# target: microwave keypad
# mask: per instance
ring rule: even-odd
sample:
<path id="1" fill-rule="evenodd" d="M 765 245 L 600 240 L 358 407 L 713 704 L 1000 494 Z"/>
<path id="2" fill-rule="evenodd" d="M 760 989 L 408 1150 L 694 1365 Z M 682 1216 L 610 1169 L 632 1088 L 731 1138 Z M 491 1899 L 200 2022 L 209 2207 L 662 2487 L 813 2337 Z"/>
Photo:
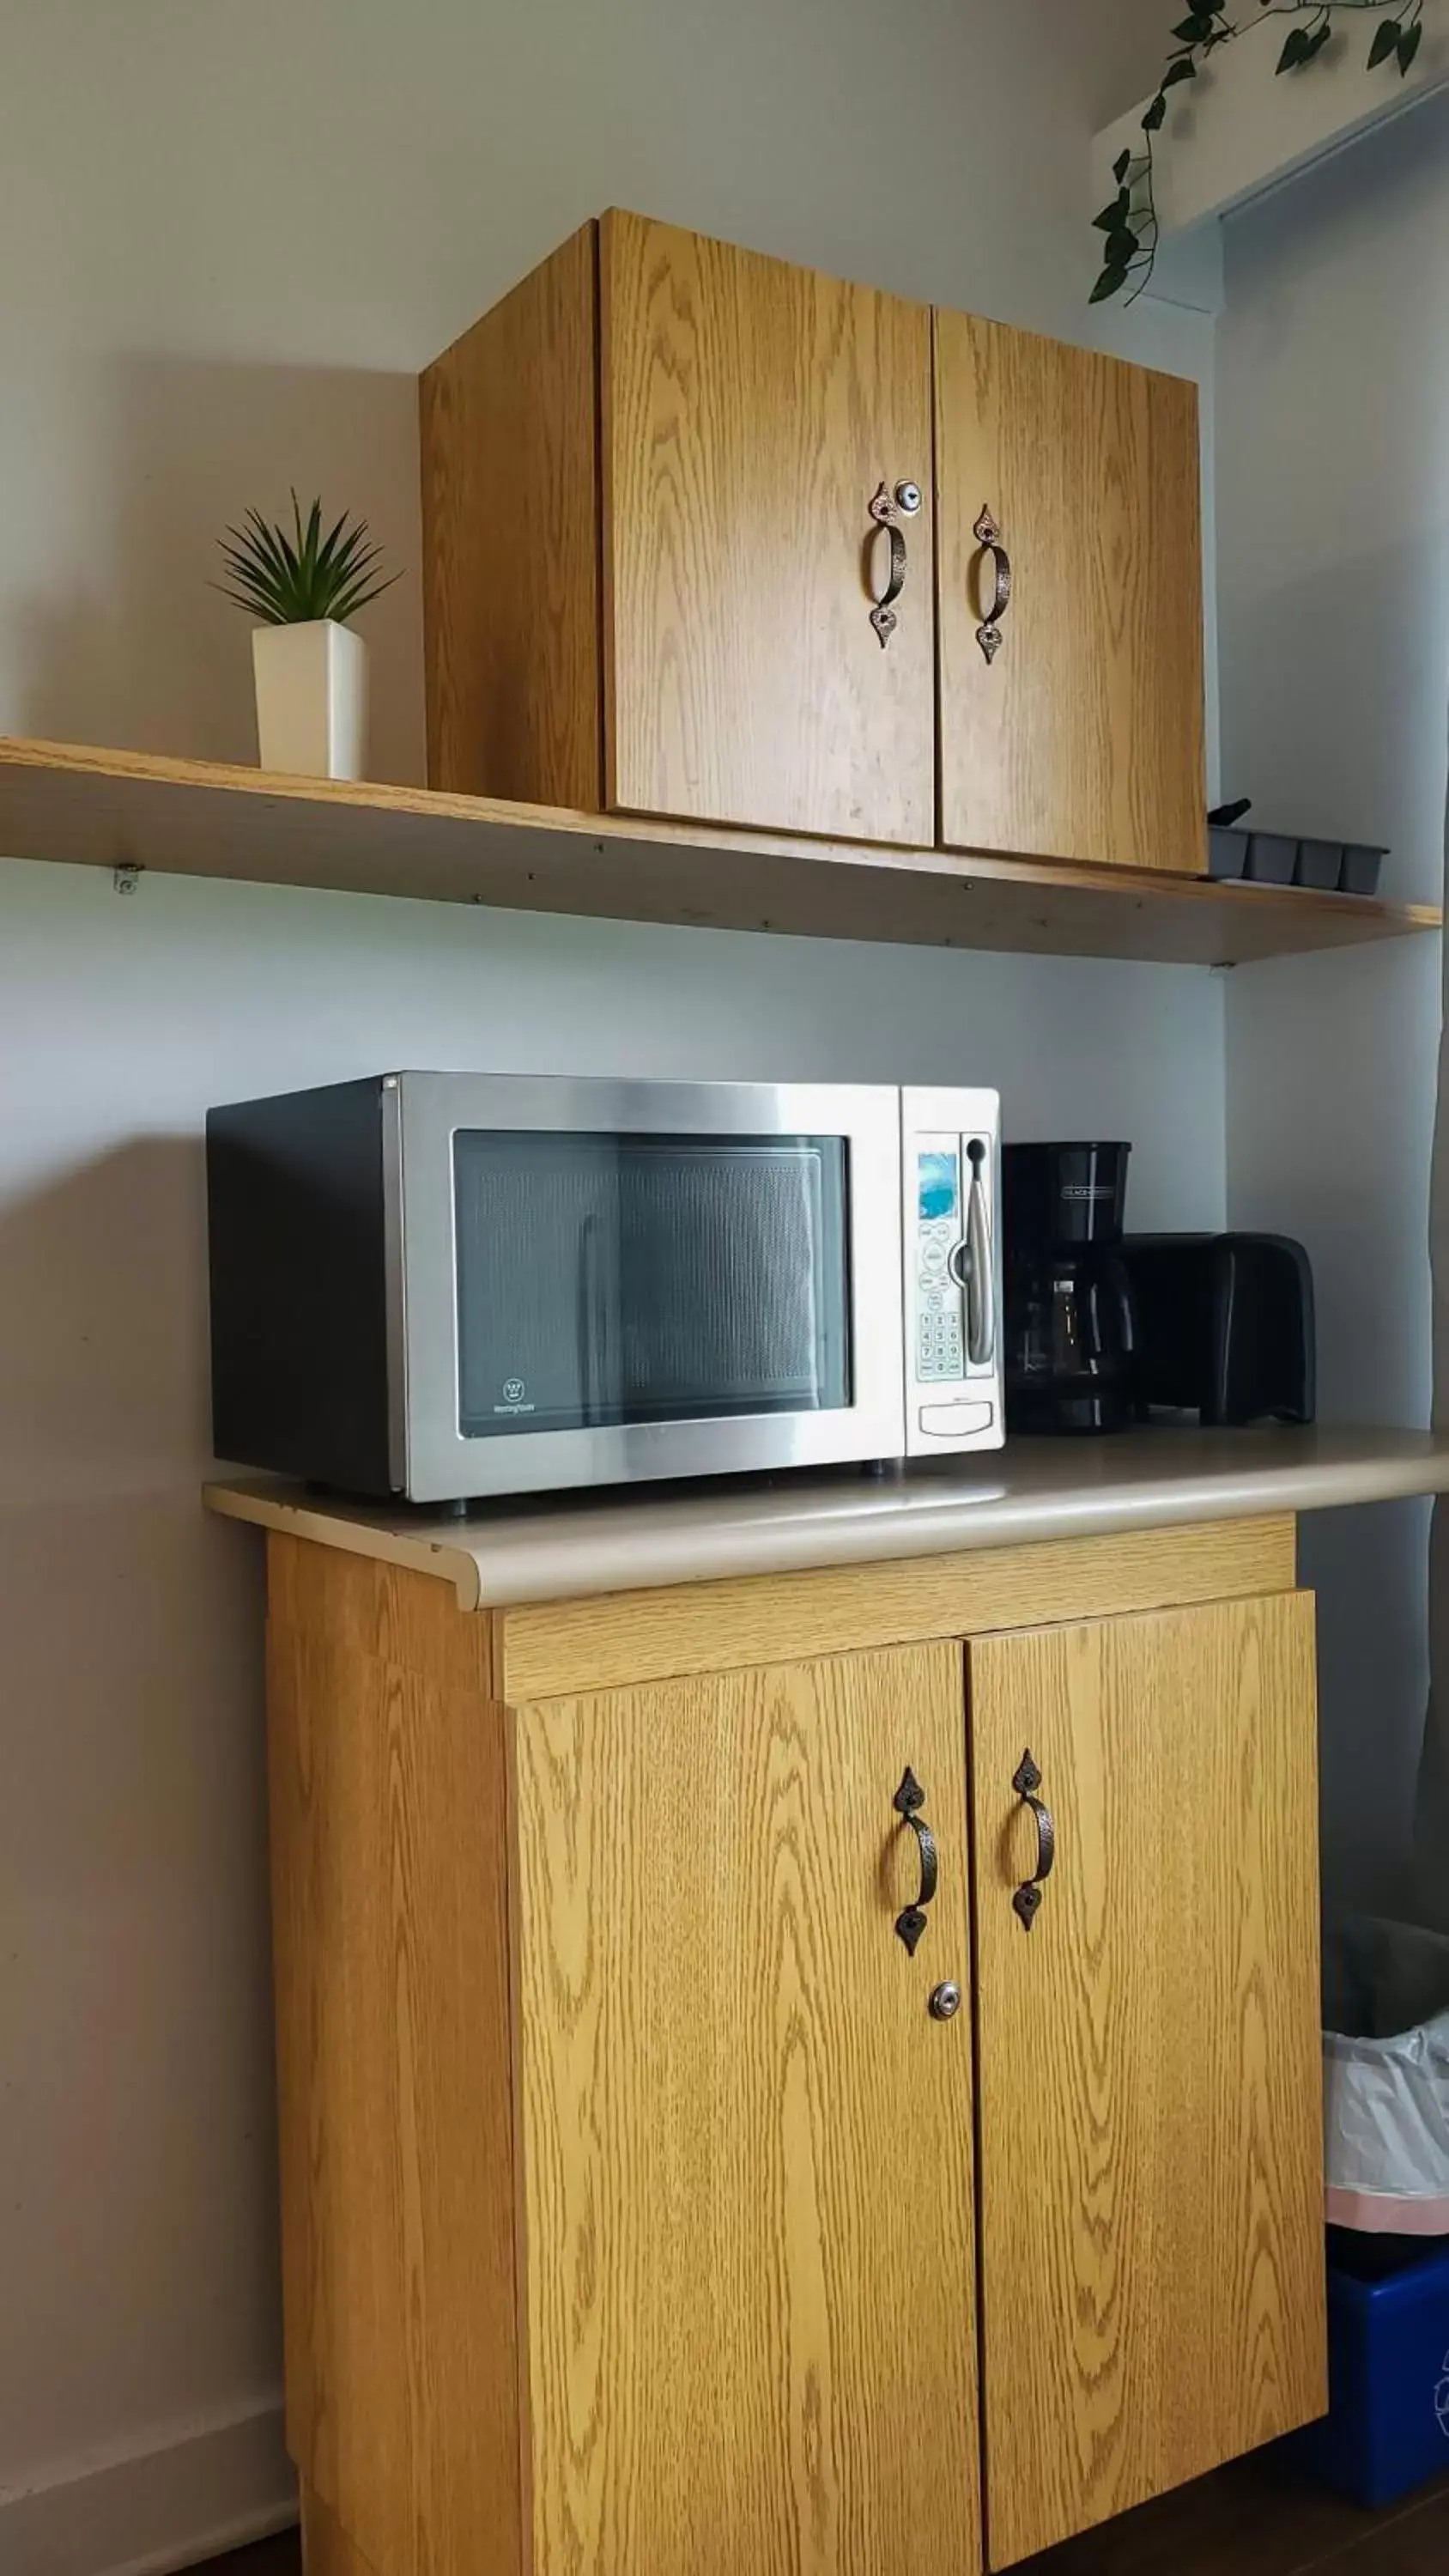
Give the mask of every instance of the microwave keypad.
<path id="1" fill-rule="evenodd" d="M 918 1226 L 917 1275 L 917 1376 L 919 1381 L 950 1381 L 960 1379 L 965 1371 L 960 1290 L 949 1272 L 949 1257 L 959 1238 L 958 1221 L 954 1215 L 921 1222 Z"/>
<path id="2" fill-rule="evenodd" d="M 950 1257 L 960 1237 L 960 1139 L 951 1135 L 922 1139 L 917 1153 L 916 1374 L 918 1382 L 952 1382 L 964 1375 L 962 1299 L 958 1283 L 950 1276 Z"/>

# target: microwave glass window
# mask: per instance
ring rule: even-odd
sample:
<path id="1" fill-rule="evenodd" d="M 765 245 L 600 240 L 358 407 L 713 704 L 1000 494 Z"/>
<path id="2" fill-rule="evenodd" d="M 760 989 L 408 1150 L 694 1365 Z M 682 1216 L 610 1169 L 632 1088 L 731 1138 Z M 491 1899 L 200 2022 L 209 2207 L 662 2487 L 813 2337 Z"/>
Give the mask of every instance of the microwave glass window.
<path id="1" fill-rule="evenodd" d="M 851 1402 L 848 1149 L 841 1137 L 640 1135 L 460 1129 L 454 1138 L 460 1432 L 473 1437 L 844 1408 Z"/>

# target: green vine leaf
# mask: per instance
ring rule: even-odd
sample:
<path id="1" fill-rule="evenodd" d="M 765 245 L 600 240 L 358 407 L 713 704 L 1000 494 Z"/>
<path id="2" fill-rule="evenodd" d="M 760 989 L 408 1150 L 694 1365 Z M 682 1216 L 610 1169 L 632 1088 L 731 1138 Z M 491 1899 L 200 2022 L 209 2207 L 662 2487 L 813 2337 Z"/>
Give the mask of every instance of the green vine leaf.
<path id="1" fill-rule="evenodd" d="M 1381 22 L 1375 31 L 1368 57 L 1368 69 L 1375 69 L 1399 49 L 1400 29 L 1396 20 L 1389 19 Z"/>
<path id="2" fill-rule="evenodd" d="M 1155 139 L 1166 123 L 1171 90 L 1198 77 L 1204 59 L 1246 31 L 1245 24 L 1208 0 L 1186 0 L 1186 14 L 1172 30 L 1177 50 L 1169 54 L 1156 91 L 1141 114 L 1142 149 L 1120 151 L 1112 168 L 1119 195 L 1092 220 L 1104 236 L 1104 263 L 1090 294 L 1092 303 L 1104 302 L 1130 286 L 1130 302 L 1149 284 L 1156 263 L 1158 232 L 1155 190 Z M 1342 11 L 1371 16 L 1375 24 L 1367 60 L 1371 70 L 1395 61 L 1401 77 L 1409 72 L 1421 48 L 1423 0 L 1258 0 L 1263 14 L 1291 21 L 1275 66 L 1275 76 L 1296 71 L 1315 61 L 1332 41 Z"/>

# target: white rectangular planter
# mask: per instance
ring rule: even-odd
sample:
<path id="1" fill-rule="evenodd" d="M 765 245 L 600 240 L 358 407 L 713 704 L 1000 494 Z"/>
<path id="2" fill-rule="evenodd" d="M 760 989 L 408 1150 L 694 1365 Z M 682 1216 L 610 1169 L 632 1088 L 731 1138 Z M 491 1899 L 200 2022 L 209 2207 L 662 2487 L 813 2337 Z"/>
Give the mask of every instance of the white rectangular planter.
<path id="1" fill-rule="evenodd" d="M 262 626 L 252 632 L 260 766 L 265 770 L 351 780 L 364 776 L 367 721 L 367 652 L 364 640 L 349 628 L 329 619 L 297 624 Z"/>

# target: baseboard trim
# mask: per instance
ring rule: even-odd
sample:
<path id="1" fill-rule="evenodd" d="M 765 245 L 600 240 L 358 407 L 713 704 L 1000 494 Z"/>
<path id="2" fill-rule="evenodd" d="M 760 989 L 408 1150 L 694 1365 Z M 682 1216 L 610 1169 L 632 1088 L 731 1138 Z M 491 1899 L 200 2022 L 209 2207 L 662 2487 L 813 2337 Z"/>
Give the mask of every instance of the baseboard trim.
<path id="1" fill-rule="evenodd" d="M 298 2520 L 297 2479 L 285 2451 L 281 2407 L 272 2407 L 0 2503 L 0 2567 L 7 2576 L 166 2576 L 285 2528 Z"/>

